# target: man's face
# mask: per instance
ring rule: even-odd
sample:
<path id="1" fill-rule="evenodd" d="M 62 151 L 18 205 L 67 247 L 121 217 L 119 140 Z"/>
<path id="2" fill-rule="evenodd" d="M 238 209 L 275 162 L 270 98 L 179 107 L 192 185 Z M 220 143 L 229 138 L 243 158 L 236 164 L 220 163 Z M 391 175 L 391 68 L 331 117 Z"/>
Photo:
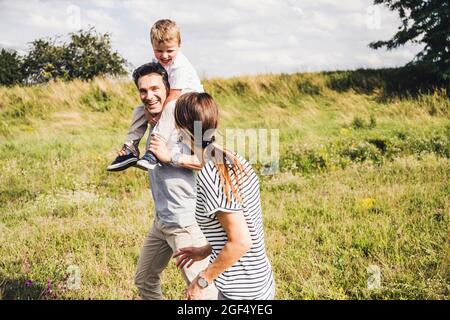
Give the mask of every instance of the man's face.
<path id="1" fill-rule="evenodd" d="M 180 47 L 177 40 L 172 40 L 159 44 L 154 44 L 153 46 L 154 54 L 159 63 L 163 66 L 166 67 L 173 63 L 177 55 L 180 48 Z"/>
<path id="2" fill-rule="evenodd" d="M 167 97 L 167 91 L 164 84 L 163 79 L 161 75 L 155 73 L 151 73 L 151 74 L 140 77 L 138 81 L 138 88 L 141 100 L 144 105 L 146 110 L 152 115 L 156 115 L 162 112 L 163 106 L 165 101 Z"/>

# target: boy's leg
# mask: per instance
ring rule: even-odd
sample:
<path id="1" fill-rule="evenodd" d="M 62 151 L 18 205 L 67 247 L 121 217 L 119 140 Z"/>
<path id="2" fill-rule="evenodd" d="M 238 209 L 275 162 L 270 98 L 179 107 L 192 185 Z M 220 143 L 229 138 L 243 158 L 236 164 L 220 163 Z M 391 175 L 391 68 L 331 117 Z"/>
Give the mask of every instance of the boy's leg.
<path id="1" fill-rule="evenodd" d="M 148 126 L 148 122 L 145 116 L 144 111 L 145 106 L 141 105 L 136 107 L 134 111 L 132 116 L 132 120 L 125 142 L 126 145 L 130 146 L 130 144 L 133 146 L 137 153 L 136 155 L 139 156 L 139 150 L 138 146 L 140 141 L 145 134 Z"/>
<path id="2" fill-rule="evenodd" d="M 116 158 L 107 168 L 108 171 L 121 171 L 136 165 L 139 159 L 139 150 L 138 146 L 141 139 L 144 135 L 147 128 L 147 121 L 145 117 L 144 110 L 144 106 L 141 105 L 135 108 L 132 118 L 132 122 L 124 144 L 121 151 L 122 151 Z"/>
<path id="3" fill-rule="evenodd" d="M 196 247 L 204 246 L 208 243 L 201 230 L 197 225 L 189 226 L 190 227 L 180 228 L 166 227 L 162 229 L 166 236 L 167 241 L 174 253 L 180 248 L 193 246 Z M 183 267 L 182 272 L 183 277 L 188 285 L 201 271 L 205 270 L 209 263 L 209 256 L 203 260 L 195 262 L 190 268 Z M 218 292 L 213 282 L 205 291 L 205 300 L 217 300 L 218 296 Z"/>
<path id="4" fill-rule="evenodd" d="M 151 135 L 159 137 L 163 142 L 167 144 L 172 137 L 173 139 L 173 131 L 177 129 L 175 129 L 175 122 L 173 112 L 175 105 L 175 101 L 171 101 L 168 105 L 165 106 L 160 118 L 153 128 Z M 148 150 L 149 145 L 149 141 L 152 138 L 150 137 L 147 143 L 145 155 L 138 161 L 136 166 L 139 168 L 144 169 L 152 170 L 156 166 L 161 164 L 154 154 Z"/>
<path id="5" fill-rule="evenodd" d="M 155 134 L 154 128 L 153 130 L 148 130 L 150 131 L 147 139 L 144 156 L 138 161 L 137 162 L 136 167 L 145 170 L 153 170 L 157 165 L 161 165 L 161 164 L 156 156 L 149 150 L 150 144 L 152 138 Z"/>
<path id="6" fill-rule="evenodd" d="M 173 253 L 171 248 L 168 244 L 158 227 L 158 224 L 156 218 L 151 229 L 151 230 L 146 237 L 142 248 L 138 263 L 135 279 L 135 284 L 139 291 L 141 298 L 147 300 L 163 300 L 160 283 L 160 275 L 167 265 L 171 258 Z"/>

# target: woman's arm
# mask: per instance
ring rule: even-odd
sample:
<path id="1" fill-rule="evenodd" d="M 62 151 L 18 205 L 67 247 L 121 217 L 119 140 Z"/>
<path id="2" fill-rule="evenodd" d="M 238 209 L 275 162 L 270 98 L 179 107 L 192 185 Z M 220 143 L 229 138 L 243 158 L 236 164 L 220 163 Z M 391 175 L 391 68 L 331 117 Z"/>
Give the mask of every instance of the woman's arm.
<path id="1" fill-rule="evenodd" d="M 188 155 L 180 153 L 177 160 L 177 165 L 184 168 L 194 170 L 200 170 L 202 169 L 202 165 L 200 161 L 198 159 L 196 155 Z"/>
<path id="2" fill-rule="evenodd" d="M 251 248 L 252 244 L 251 236 L 244 216 L 242 212 L 238 213 L 227 213 L 221 212 L 217 214 L 217 218 L 226 232 L 228 240 L 216 259 L 205 270 L 202 277 L 211 284 L 219 275 L 234 264 Z M 198 275 L 190 284 L 186 292 L 187 299 L 203 299 L 203 291 L 198 284 Z M 193 263 L 189 263 L 190 266 Z"/>
<path id="3" fill-rule="evenodd" d="M 231 266 L 251 248 L 252 243 L 251 238 L 243 213 L 218 213 L 217 217 L 227 234 L 228 238 L 227 242 L 215 261 L 205 270 L 205 278 L 210 283 L 224 271 Z M 212 248 L 210 244 L 208 244 L 202 247 L 188 247 L 179 249 L 172 257 L 177 258 L 177 267 L 181 268 L 185 266 L 188 268 L 196 261 L 202 260 L 211 254 Z"/>
<path id="4" fill-rule="evenodd" d="M 168 163 L 172 162 L 172 156 L 167 147 L 165 142 L 163 142 L 158 136 L 153 136 L 151 140 L 149 150 L 153 152 L 158 159 L 163 163 Z M 180 153 L 177 160 L 177 166 L 193 170 L 201 170 L 202 166 L 201 162 L 198 159 L 196 155 L 187 155 Z"/>
<path id="5" fill-rule="evenodd" d="M 238 261 L 252 246 L 252 241 L 250 233 L 243 213 L 225 213 L 221 212 L 217 213 L 217 217 L 228 237 L 228 241 L 227 242 L 213 263 L 208 266 L 203 275 L 206 280 L 210 283 L 226 270 Z"/>

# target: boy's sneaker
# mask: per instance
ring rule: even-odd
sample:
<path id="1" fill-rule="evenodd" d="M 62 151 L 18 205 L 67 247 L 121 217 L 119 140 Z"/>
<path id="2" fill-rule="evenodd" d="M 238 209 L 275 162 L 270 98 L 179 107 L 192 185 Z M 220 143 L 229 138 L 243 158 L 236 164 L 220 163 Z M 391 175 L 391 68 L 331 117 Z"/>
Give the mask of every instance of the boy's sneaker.
<path id="1" fill-rule="evenodd" d="M 126 169 L 132 166 L 136 165 L 137 161 L 138 161 L 138 157 L 135 153 L 129 146 L 125 145 L 124 145 L 122 149 L 126 151 L 126 155 L 122 156 L 119 156 L 107 167 L 107 171 L 121 171 Z"/>
<path id="2" fill-rule="evenodd" d="M 148 170 L 152 170 L 154 169 L 156 165 L 161 165 L 159 161 L 153 153 L 149 151 L 147 151 L 143 157 L 139 160 L 137 161 L 136 166 L 136 167 L 146 171 Z"/>

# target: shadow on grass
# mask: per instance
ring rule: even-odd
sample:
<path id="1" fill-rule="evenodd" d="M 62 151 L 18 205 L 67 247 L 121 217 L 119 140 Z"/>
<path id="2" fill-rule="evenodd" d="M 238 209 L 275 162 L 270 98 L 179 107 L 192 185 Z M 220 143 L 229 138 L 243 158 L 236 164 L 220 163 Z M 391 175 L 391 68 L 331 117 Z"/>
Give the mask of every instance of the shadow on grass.
<path id="1" fill-rule="evenodd" d="M 30 283 L 27 279 L 23 278 L 17 279 L 9 279 L 4 277 L 0 274 L 0 300 L 32 300 L 41 299 L 42 295 L 45 291 L 46 287 L 41 284 L 35 283 Z"/>

